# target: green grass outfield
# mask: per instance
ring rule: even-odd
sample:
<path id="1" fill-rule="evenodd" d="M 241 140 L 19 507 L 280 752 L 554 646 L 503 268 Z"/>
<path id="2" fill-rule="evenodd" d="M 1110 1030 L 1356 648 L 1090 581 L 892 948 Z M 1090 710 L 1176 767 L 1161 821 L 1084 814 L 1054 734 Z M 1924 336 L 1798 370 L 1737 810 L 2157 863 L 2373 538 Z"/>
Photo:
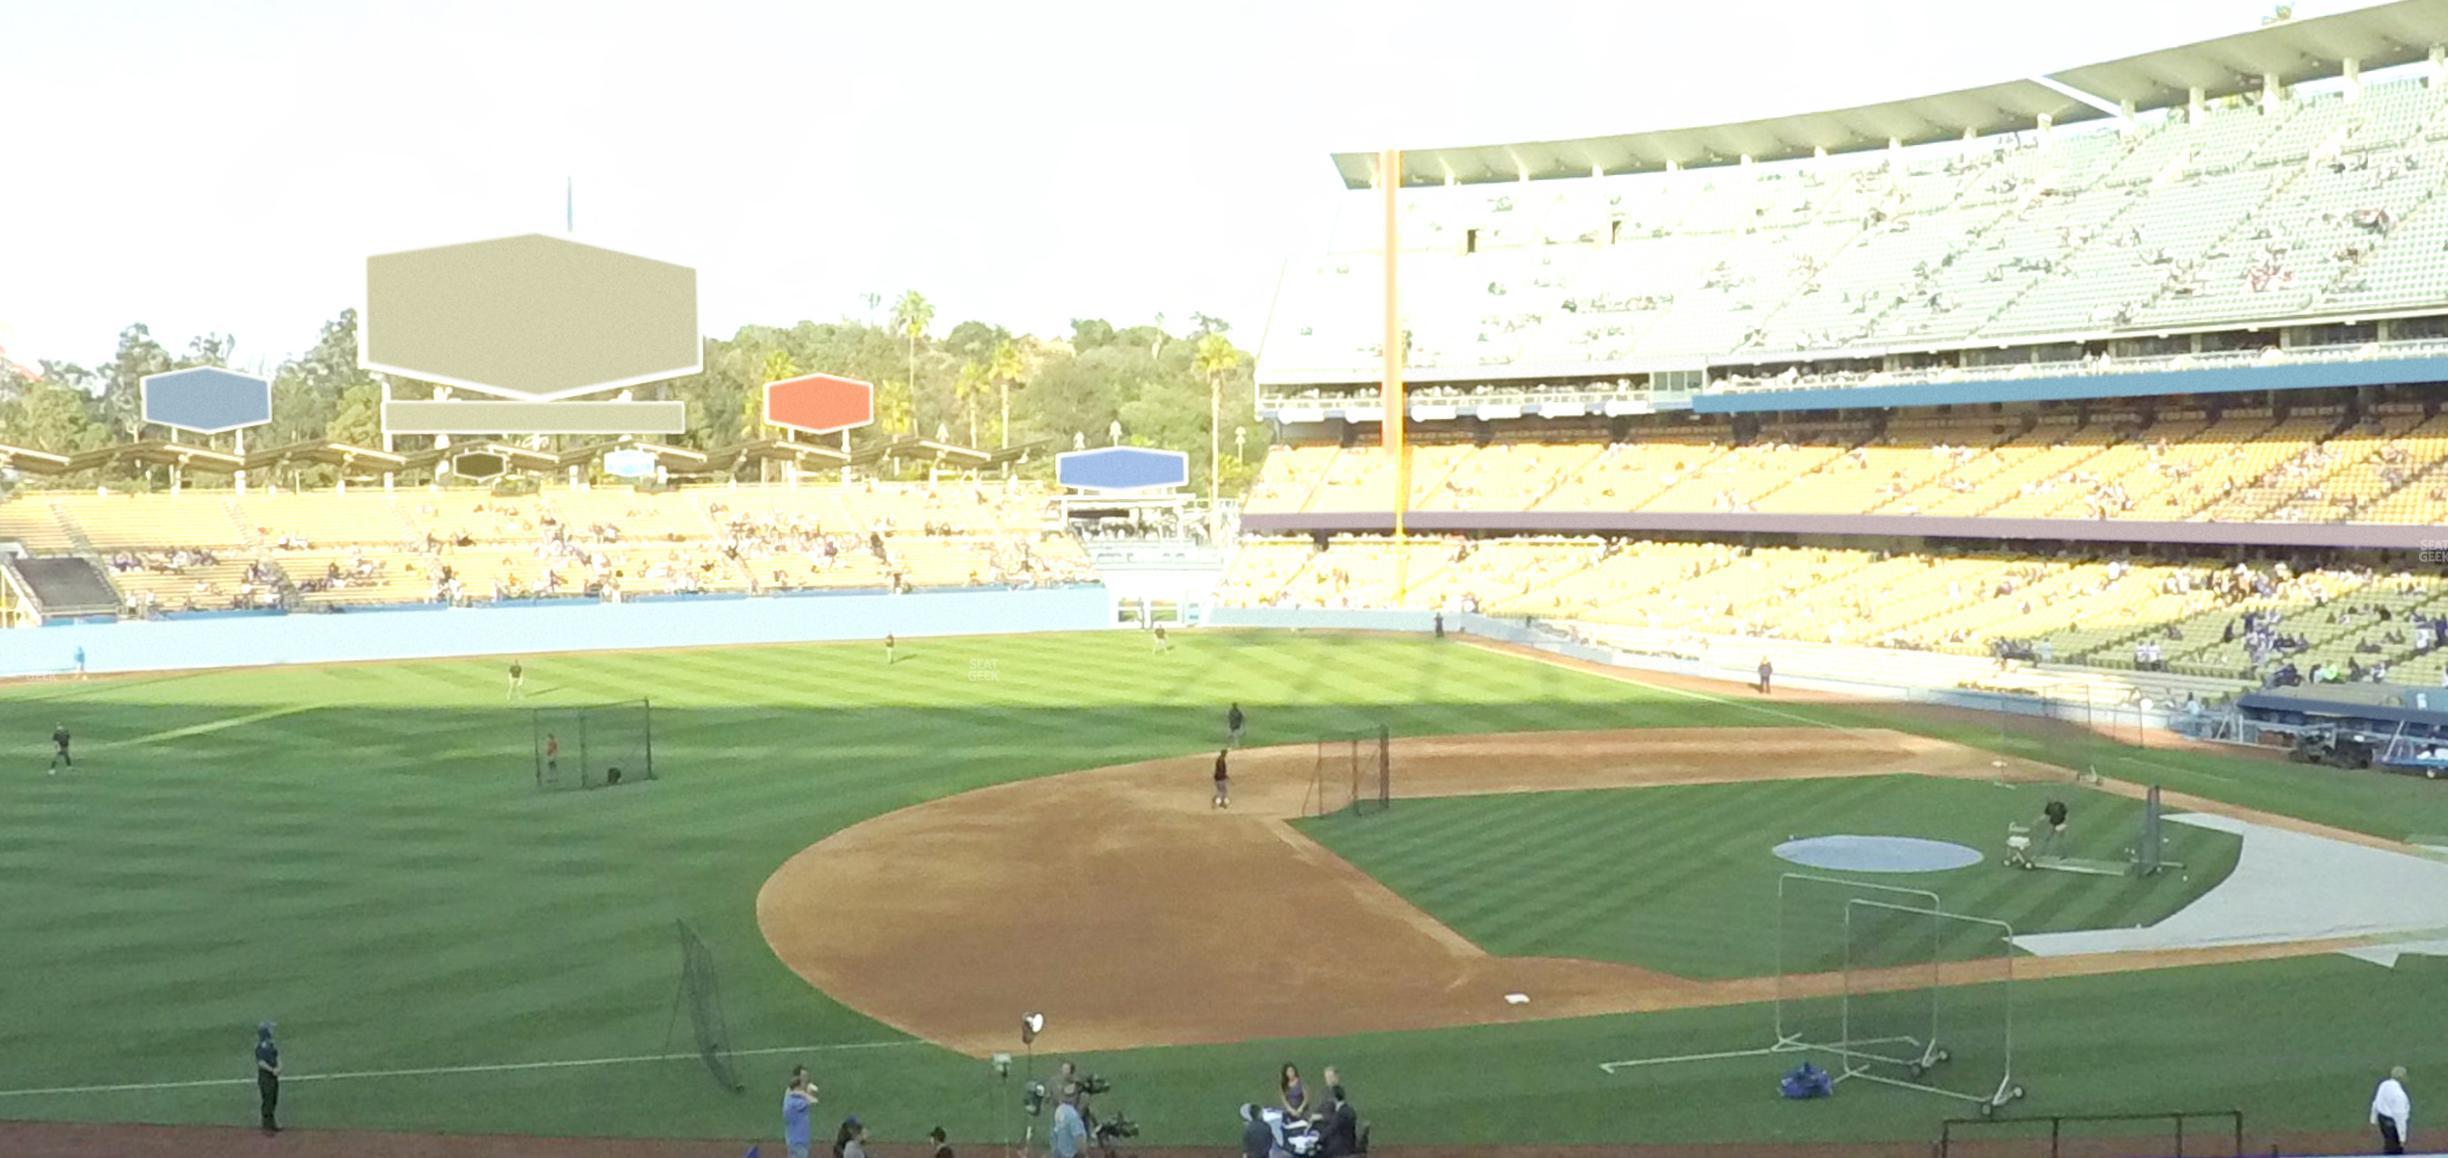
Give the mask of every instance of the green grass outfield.
<path id="1" fill-rule="evenodd" d="M 2013 787 L 1909 775 L 1457 797 L 1409 801 L 1381 816 L 1340 815 L 1301 822 L 1305 832 L 1494 955 L 1618 960 L 1693 978 L 1752 977 L 1778 972 L 1777 878 L 1795 871 L 1935 892 L 1950 911 L 2005 920 L 2023 934 L 2150 924 L 2182 907 L 2231 872 L 2242 840 L 2234 835 L 2168 823 L 2169 855 L 2187 868 L 2149 879 L 2020 871 L 1999 863 L 2007 823 L 2035 823 L 2046 800 L 2064 799 L 2073 809 L 2066 854 L 2120 861 L 2140 828 L 2141 802 L 2071 785 Z M 1983 863 L 1952 871 L 1897 874 L 1828 873 L 1782 861 L 1771 849 L 1790 837 L 1838 833 L 1924 837 L 1963 844 L 1985 852 Z M 1838 968 L 1840 959 L 1794 963 L 1798 971 Z M 1536 849 L 1535 864 L 1519 864 L 1524 849 Z"/>
<path id="2" fill-rule="evenodd" d="M 462 661 L 252 671 L 0 687 L 0 1117 L 251 1122 L 250 1026 L 277 1016 L 294 1076 L 283 1103 L 295 1126 L 764 1138 L 776 1130 L 773 1091 L 793 1060 L 818 1069 L 830 1112 L 861 1112 L 886 1140 L 911 1140 L 939 1121 L 961 1140 L 1001 1139 L 1011 1098 L 979 1063 L 903 1039 L 815 994 L 767 953 L 752 918 L 755 889 L 786 856 L 842 826 L 915 802 L 1016 778 L 1208 748 L 1228 699 L 1251 711 L 1253 743 L 1292 741 L 1384 720 L 1398 735 L 1600 727 L 1895 723 L 1878 709 L 1775 706 L 1641 687 L 1450 643 L 1337 636 L 1184 633 L 1172 655 L 1154 658 L 1136 633 L 910 642 L 889 671 L 872 645 L 604 654 L 530 660 L 535 705 L 653 695 L 661 782 L 621 791 L 540 795 L 531 788 L 526 714 L 504 704 L 500 662 Z M 1952 1105 L 1890 1090 L 1795 1106 L 1771 1098 L 1775 1066 L 1737 1062 L 1609 1078 L 1598 1061 L 1757 1042 L 1769 1015 L 1758 1007 L 1424 1033 L 1089 1056 L 1152 1143 L 1231 1144 L 1233 1104 L 1267 1094 L 1277 1062 L 1340 1063 L 1382 1141 L 1920 1137 Z M 2249 1105 L 2258 1124 L 2352 1129 L 2377 1067 L 2448 1073 L 2448 1046 L 2415 1011 L 2448 1004 L 2448 965 L 2416 959 L 2394 972 L 2335 958 L 2031 984 L 2019 999 L 2034 1111 Z M 1939 720 L 1921 729 L 2393 836 L 2448 829 L 2448 786 L 2029 734 Z M 694 921 L 720 956 L 731 1027 L 753 1089 L 745 1098 L 717 1091 L 694 1060 L 572 1065 L 663 1052 L 674 983 L 673 917 Z M 46 778 L 47 734 L 60 721 L 78 733 L 77 771 Z M 29 1094 L 25 1090 L 118 1085 L 118 1091 Z M 1539 871 L 1535 845 L 1513 863 Z"/>

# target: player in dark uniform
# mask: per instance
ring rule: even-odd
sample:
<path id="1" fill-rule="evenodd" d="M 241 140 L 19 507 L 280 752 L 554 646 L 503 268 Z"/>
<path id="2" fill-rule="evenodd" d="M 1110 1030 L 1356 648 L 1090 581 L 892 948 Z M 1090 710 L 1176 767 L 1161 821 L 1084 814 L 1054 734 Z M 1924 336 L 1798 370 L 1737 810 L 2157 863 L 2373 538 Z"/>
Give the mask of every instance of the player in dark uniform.
<path id="1" fill-rule="evenodd" d="M 51 738 L 56 750 L 50 764 L 49 773 L 54 775 L 61 766 L 74 767 L 70 752 L 71 736 L 64 723 L 56 726 Z"/>
<path id="2" fill-rule="evenodd" d="M 267 1134 L 281 1131 L 276 1118 L 281 1070 L 278 1048 L 273 1036 L 274 1023 L 267 1021 L 259 1023 L 257 1040 L 254 1050 L 256 1079 L 259 1091 L 261 1127 Z"/>
<path id="3" fill-rule="evenodd" d="M 1773 666 L 1768 658 L 1764 657 L 1760 660 L 1757 669 L 1757 691 L 1762 695 L 1770 694 L 1773 671 Z"/>
<path id="4" fill-rule="evenodd" d="M 1215 761 L 1213 774 L 1214 794 L 1211 807 L 1217 809 L 1229 809 L 1229 776 L 1227 752 L 1221 749 Z"/>
<path id="5" fill-rule="evenodd" d="M 1230 706 L 1227 716 L 1228 731 L 1227 747 L 1238 747 L 1241 743 L 1243 730 L 1246 718 L 1236 701 Z"/>

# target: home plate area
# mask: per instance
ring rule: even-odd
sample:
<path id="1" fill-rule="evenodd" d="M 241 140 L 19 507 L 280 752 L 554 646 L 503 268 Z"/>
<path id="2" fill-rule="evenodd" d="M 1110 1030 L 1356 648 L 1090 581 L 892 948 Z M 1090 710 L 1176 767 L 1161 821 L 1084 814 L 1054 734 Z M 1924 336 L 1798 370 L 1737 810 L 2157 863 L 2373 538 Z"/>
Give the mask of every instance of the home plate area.
<path id="1" fill-rule="evenodd" d="M 2016 947 L 2041 957 L 2315 941 L 2351 938 L 2364 942 L 2341 953 L 2389 967 L 2404 953 L 2448 957 L 2448 865 L 2412 853 L 2391 851 L 2214 814 L 2168 814 L 2167 821 L 2239 835 L 2242 841 L 2238 862 L 2228 878 L 2189 906 L 2148 927 L 2018 935 Z"/>

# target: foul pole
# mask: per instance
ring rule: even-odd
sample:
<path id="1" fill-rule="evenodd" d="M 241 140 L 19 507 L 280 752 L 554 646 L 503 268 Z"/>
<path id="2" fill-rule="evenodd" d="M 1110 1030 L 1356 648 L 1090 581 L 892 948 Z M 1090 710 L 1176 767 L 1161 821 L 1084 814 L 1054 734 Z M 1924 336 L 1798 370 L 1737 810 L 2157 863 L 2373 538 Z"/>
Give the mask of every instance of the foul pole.
<path id="1" fill-rule="evenodd" d="M 1397 554 L 1397 607 L 1407 600 L 1407 564 L 1406 519 L 1410 471 L 1405 424 L 1406 414 L 1403 374 L 1406 351 L 1400 319 L 1398 293 L 1399 194 L 1402 155 L 1399 149 L 1385 149 L 1378 154 L 1377 169 L 1383 219 L 1382 246 L 1383 300 L 1384 305 L 1381 386 L 1384 408 L 1381 429 L 1382 447 L 1393 454 L 1396 470 L 1391 509 Z"/>

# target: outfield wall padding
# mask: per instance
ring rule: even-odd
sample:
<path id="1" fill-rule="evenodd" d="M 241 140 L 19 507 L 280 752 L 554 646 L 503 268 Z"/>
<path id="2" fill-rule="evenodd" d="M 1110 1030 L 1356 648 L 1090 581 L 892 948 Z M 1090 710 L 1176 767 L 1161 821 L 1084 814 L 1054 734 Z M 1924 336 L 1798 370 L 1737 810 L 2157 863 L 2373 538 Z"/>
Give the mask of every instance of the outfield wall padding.
<path id="1" fill-rule="evenodd" d="M 1546 624 L 1463 612 L 1444 616 L 1447 633 L 1492 639 L 1595 664 L 1747 685 L 1757 677 L 1751 670 L 1713 665 L 1693 658 L 1638 653 L 1576 640 Z M 1812 675 L 1779 673 L 1776 685 L 1867 698 L 1931 704 L 2024 717 L 2073 720 L 2081 718 L 2072 705 L 2040 697 Z M 1434 630 L 1435 613 L 1429 611 L 1218 607 L 1211 610 L 1205 623 L 1213 627 L 1289 630 L 1369 630 L 1425 634 Z M 2136 723 L 2161 732 L 2171 727 L 2171 717 L 2165 710 L 2135 711 Z"/>
<path id="2" fill-rule="evenodd" d="M 104 673 L 695 646 L 771 644 L 951 635 L 1093 630 L 1113 625 L 1112 596 L 1100 585 L 1022 590 L 974 589 L 664 600 L 620 604 L 569 602 L 317 612 L 172 620 L 78 623 L 0 631 L 0 678 L 59 675 L 72 670 L 77 649 L 84 648 L 89 672 Z"/>

